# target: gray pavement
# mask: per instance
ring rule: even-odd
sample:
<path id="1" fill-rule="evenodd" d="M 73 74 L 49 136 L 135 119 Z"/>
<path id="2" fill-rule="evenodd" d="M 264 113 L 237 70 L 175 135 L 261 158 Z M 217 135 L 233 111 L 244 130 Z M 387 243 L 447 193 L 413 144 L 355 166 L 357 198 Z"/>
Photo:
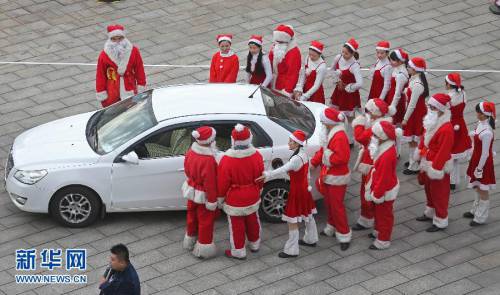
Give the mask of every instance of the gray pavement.
<path id="1" fill-rule="evenodd" d="M 500 294 L 500 202 L 498 190 L 491 197 L 490 219 L 487 226 L 471 228 L 461 215 L 470 205 L 473 195 L 463 183 L 451 197 L 450 224 L 447 231 L 429 234 L 424 231 L 427 225 L 413 221 L 424 209 L 424 193 L 414 177 L 403 176 L 400 172 L 401 193 L 396 203 L 396 223 L 392 248 L 385 251 L 371 251 L 366 233 L 355 233 L 351 248 L 343 253 L 335 240 L 322 237 L 316 249 L 302 249 L 300 259 L 281 260 L 277 256 L 287 237 L 287 227 L 283 224 L 264 224 L 262 250 L 242 263 L 221 256 L 228 244 L 227 224 L 224 220 L 217 221 L 216 238 L 220 256 L 208 261 L 197 260 L 181 249 L 184 226 L 184 212 L 113 214 L 85 229 L 64 229 L 46 216 L 21 212 L 11 202 L 1 184 L 0 197 L 0 294 L 96 294 L 97 280 L 107 264 L 108 247 L 121 241 L 129 245 L 142 282 L 143 294 L 463 294 Z M 265 47 L 270 45 L 271 32 L 277 23 L 284 22 L 294 25 L 304 53 L 310 40 L 319 39 L 326 44 L 325 56 L 329 64 L 346 38 L 353 36 L 360 42 L 361 63 L 365 68 L 374 62 L 373 46 L 380 38 L 389 39 L 394 47 L 405 47 L 411 54 L 426 57 L 429 68 L 476 69 L 500 69 L 500 17 L 489 13 L 487 1 L 425 0 L 337 0 L 261 1 L 177 0 L 151 1 L 141 0 L 107 4 L 78 0 L 0 0 L 0 61 L 87 62 L 95 62 L 104 42 L 106 24 L 117 22 L 126 25 L 129 39 L 140 47 L 146 64 L 208 64 L 214 50 L 216 33 L 230 32 L 235 35 L 233 48 L 244 58 L 247 37 L 254 33 L 265 34 Z M 3 183 L 3 165 L 14 138 L 26 129 L 55 119 L 96 109 L 93 67 L 42 65 L 0 65 L 0 175 Z M 16 285 L 14 281 L 15 270 L 14 253 L 17 248 L 54 248 L 85 247 L 89 251 L 88 269 L 89 285 Z M 466 118 L 471 127 L 475 120 L 474 105 L 483 98 L 499 100 L 500 74 L 464 73 L 464 83 L 469 97 Z M 196 68 L 146 68 L 149 85 L 201 82 L 207 81 L 207 70 Z M 350 185 L 346 202 L 351 223 L 355 222 L 359 209 L 358 191 L 359 175 Z M 430 73 L 428 77 L 433 92 L 443 91 L 445 73 Z M 320 204 L 320 228 L 324 225 L 324 211 Z M 327 94 L 331 94 L 331 86 L 326 81 Z M 365 79 L 364 96 L 370 82 Z"/>

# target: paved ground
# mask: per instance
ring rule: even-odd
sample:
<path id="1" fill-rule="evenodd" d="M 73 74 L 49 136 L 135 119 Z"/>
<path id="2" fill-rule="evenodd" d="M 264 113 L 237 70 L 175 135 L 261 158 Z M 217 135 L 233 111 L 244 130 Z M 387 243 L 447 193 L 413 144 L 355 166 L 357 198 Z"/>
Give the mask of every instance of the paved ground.
<path id="1" fill-rule="evenodd" d="M 451 197 L 450 227 L 444 232 L 430 234 L 423 231 L 427 225 L 413 221 L 423 210 L 424 193 L 414 178 L 401 175 L 402 189 L 396 204 L 396 224 L 391 250 L 377 252 L 366 250 L 370 242 L 365 233 L 356 233 L 350 249 L 342 253 L 334 240 L 322 238 L 316 250 L 302 249 L 301 258 L 283 261 L 276 256 L 287 237 L 286 225 L 264 224 L 264 242 L 261 252 L 242 263 L 220 257 L 202 263 L 180 248 L 184 224 L 183 213 L 113 214 L 90 228 L 76 230 L 61 227 L 46 216 L 23 213 L 12 205 L 4 190 L 0 190 L 0 294 L 95 294 L 97 278 L 105 267 L 109 246 L 120 241 L 128 244 L 133 254 L 132 260 L 141 277 L 144 294 L 332 294 L 464 294 L 500 294 L 500 203 L 498 192 L 492 196 L 492 210 L 488 225 L 472 230 L 460 215 L 471 205 L 472 193 L 461 186 Z M 112 21 L 127 25 L 130 39 L 139 45 L 146 63 L 207 64 L 214 49 L 214 36 L 219 32 L 235 33 L 235 48 L 242 54 L 248 36 L 253 33 L 265 34 L 268 47 L 272 29 L 279 21 L 295 25 L 303 49 L 311 39 L 319 39 L 327 45 L 325 56 L 330 63 L 342 42 L 351 36 L 357 37 L 361 45 L 361 62 L 364 67 L 373 63 L 373 43 L 382 38 L 390 39 L 394 46 L 403 46 L 413 55 L 425 56 L 431 68 L 481 69 L 500 69 L 500 18 L 489 13 L 486 1 L 426 0 L 332 0 L 278 1 L 212 0 L 124 1 L 111 5 L 79 0 L 0 0 L 0 60 L 8 61 L 94 62 L 105 38 L 104 27 Z M 93 67 L 0 65 L 0 159 L 3 165 L 14 137 L 30 127 L 58 118 L 96 109 Z M 15 285 L 14 251 L 18 248 L 76 247 L 86 247 L 90 253 L 88 286 L 66 286 Z M 481 98 L 497 99 L 500 91 L 500 74 L 465 74 L 465 83 L 471 102 L 467 108 L 467 122 L 474 123 L 474 105 Z M 203 69 L 175 69 L 147 68 L 148 82 L 155 85 L 206 81 L 207 71 Z M 357 182 L 352 182 L 346 202 L 352 223 L 358 213 Z M 218 221 L 216 235 L 220 252 L 228 245 L 226 223 Z M 434 73 L 428 76 L 434 92 L 443 90 L 444 75 Z"/>

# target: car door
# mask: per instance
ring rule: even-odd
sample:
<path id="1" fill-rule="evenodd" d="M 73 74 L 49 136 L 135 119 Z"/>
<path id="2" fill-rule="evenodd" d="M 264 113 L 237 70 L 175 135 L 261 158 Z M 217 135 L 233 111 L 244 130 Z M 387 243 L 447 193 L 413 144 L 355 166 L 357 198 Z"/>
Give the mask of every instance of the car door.
<path id="1" fill-rule="evenodd" d="M 112 206 L 114 210 L 151 210 L 155 209 L 162 210 L 166 209 L 173 210 L 185 208 L 186 203 L 181 194 L 181 184 L 185 180 L 184 167 L 184 156 L 192 142 L 191 132 L 197 126 L 192 124 L 183 124 L 158 130 L 126 150 L 122 155 L 134 150 L 139 159 L 138 165 L 122 161 L 118 158 L 113 165 L 112 174 Z"/>

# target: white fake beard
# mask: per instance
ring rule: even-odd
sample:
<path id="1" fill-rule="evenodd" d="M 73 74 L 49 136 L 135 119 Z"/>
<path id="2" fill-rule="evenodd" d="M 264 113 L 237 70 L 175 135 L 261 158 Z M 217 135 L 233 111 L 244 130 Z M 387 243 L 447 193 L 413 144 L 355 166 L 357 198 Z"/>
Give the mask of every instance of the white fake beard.
<path id="1" fill-rule="evenodd" d="M 216 141 L 213 141 L 210 145 L 210 149 L 213 153 L 214 155 L 218 153 L 219 151 L 219 150 L 216 144 Z"/>
<path id="2" fill-rule="evenodd" d="M 109 39 L 105 42 L 105 48 L 106 52 L 112 56 L 112 58 L 119 62 L 123 59 L 124 56 L 126 51 L 131 49 L 132 45 L 128 39 L 125 38 L 119 42 L 114 42 Z"/>
<path id="3" fill-rule="evenodd" d="M 328 145 L 328 137 L 329 131 L 325 126 L 324 124 L 321 124 L 319 135 L 319 140 L 320 146 L 325 147 Z"/>
<path id="4" fill-rule="evenodd" d="M 438 115 L 437 111 L 428 110 L 427 113 L 424 118 L 423 121 L 424 128 L 427 130 L 431 130 L 435 128 L 437 124 L 438 119 Z"/>
<path id="5" fill-rule="evenodd" d="M 370 142 L 370 143 L 368 146 L 369 153 L 371 158 L 374 159 L 378 151 L 379 147 L 379 140 L 377 137 L 373 136 L 372 135 Z"/>
<path id="6" fill-rule="evenodd" d="M 288 44 L 283 44 L 277 43 L 274 45 L 273 52 L 273 62 L 278 63 L 278 64 L 282 61 L 286 54 L 286 49 L 287 51 Z"/>

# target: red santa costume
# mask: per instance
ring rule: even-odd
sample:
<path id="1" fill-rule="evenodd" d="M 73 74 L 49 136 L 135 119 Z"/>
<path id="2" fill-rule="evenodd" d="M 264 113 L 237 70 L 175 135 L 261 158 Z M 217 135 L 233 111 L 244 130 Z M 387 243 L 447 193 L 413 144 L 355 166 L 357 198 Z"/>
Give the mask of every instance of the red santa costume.
<path id="1" fill-rule="evenodd" d="M 370 69 L 372 73 L 372 82 L 368 97 L 368 99 L 379 98 L 385 100 L 387 94 L 389 90 L 391 83 L 392 68 L 388 57 L 382 59 L 378 59 L 374 66 Z M 376 46 L 376 50 L 390 51 L 390 45 L 389 41 L 379 41 Z"/>
<path id="2" fill-rule="evenodd" d="M 391 83 L 388 94 L 387 93 L 386 101 L 389 106 L 390 113 L 393 117 L 393 123 L 398 124 L 402 122 L 405 112 L 406 98 L 404 90 L 408 83 L 409 77 L 406 67 L 404 63 L 399 66 L 393 69 L 391 76 Z M 408 59 L 408 55 L 403 49 L 399 48 L 394 51 L 399 60 L 403 62 L 406 62 Z"/>
<path id="3" fill-rule="evenodd" d="M 285 95 L 286 96 L 291 97 L 293 91 L 297 83 L 301 66 L 301 53 L 297 45 L 294 31 L 291 25 L 279 25 L 273 33 L 273 38 L 274 44 L 269 54 L 269 59 L 270 59 L 273 71 L 273 78 L 272 89 Z"/>
<path id="4" fill-rule="evenodd" d="M 344 200 L 346 189 L 351 177 L 348 165 L 350 156 L 350 150 L 349 143 L 345 129 L 345 116 L 340 112 L 333 108 L 327 108 L 320 114 L 320 119 L 323 124 L 332 127 L 329 130 L 325 129 L 322 133 L 321 148 L 310 161 L 314 168 L 321 165 L 321 170 L 320 175 L 316 183 L 318 190 L 324 197 L 324 201 L 327 208 L 328 219 L 323 234 L 329 236 L 335 235 L 337 239 L 341 244 L 341 250 L 347 250 L 351 237 L 351 231 L 349 227 L 344 204 Z"/>
<path id="5" fill-rule="evenodd" d="M 353 169 L 361 173 L 360 196 L 361 207 L 360 214 L 356 225 L 352 230 L 361 230 L 373 227 L 374 219 L 374 210 L 373 203 L 366 200 L 365 195 L 365 190 L 366 178 L 373 164 L 373 160 L 368 149 L 372 136 L 372 128 L 373 124 L 382 121 L 392 122 L 392 118 L 386 116 L 388 112 L 388 106 L 382 99 L 376 98 L 368 100 L 365 106 L 368 116 L 361 115 L 352 121 L 352 125 L 354 132 L 354 139 L 360 146 L 358 157 Z M 376 119 L 372 118 L 376 115 Z"/>
<path id="6" fill-rule="evenodd" d="M 232 143 L 232 148 L 226 151 L 219 164 L 218 175 L 218 184 L 219 196 L 225 196 L 223 208 L 228 217 L 230 236 L 231 249 L 225 251 L 226 256 L 233 258 L 242 259 L 246 258 L 245 240 L 247 239 L 249 247 L 252 252 L 258 251 L 260 246 L 260 235 L 261 229 L 258 211 L 261 200 L 259 195 L 263 185 L 262 181 L 256 184 L 255 180 L 263 174 L 264 168 L 263 159 L 260 153 L 251 145 L 252 139 L 252 135 L 250 129 L 238 123 L 233 130 L 231 135 Z"/>
<path id="7" fill-rule="evenodd" d="M 479 122 L 476 128 L 472 133 L 474 140 L 474 146 L 471 159 L 467 171 L 467 175 L 469 178 L 469 188 L 475 188 L 484 191 L 489 191 L 496 188 L 496 182 L 493 159 L 494 155 L 493 149 L 494 135 L 494 131 L 492 127 L 489 123 L 490 118 Z M 489 206 L 490 201 L 481 199 L 476 195 L 473 207 L 470 212 L 473 216 L 473 221 L 479 224 L 484 224 L 488 216 Z M 491 102 L 480 102 L 479 106 L 481 113 L 496 120 L 495 104 Z"/>
<path id="8" fill-rule="evenodd" d="M 390 246 L 391 236 L 394 222 L 393 205 L 399 191 L 399 181 L 396 174 L 397 162 L 397 154 L 395 146 L 395 141 L 398 136 L 397 131 L 392 123 L 385 121 L 381 121 L 374 124 L 372 129 L 374 137 L 369 147 L 371 156 L 374 160 L 374 164 L 367 177 L 366 188 L 366 200 L 374 203 L 375 219 L 375 230 L 374 232 L 375 240 L 370 249 L 385 249 Z"/>
<path id="9" fill-rule="evenodd" d="M 402 123 L 403 129 L 403 136 L 401 141 L 407 143 L 418 143 L 423 133 L 423 119 L 427 112 L 427 108 L 425 104 L 426 97 L 425 94 L 425 88 L 422 79 L 422 75 L 425 75 L 426 67 L 426 63 L 424 59 L 420 57 L 415 57 L 409 61 L 408 66 L 415 70 L 417 73 L 410 77 L 408 86 L 405 91 L 407 100 L 406 111 L 405 111 Z M 414 160 L 414 154 L 416 150 L 416 144 L 409 147 L 409 159 L 407 168 L 411 174 L 416 174 L 419 170 L 419 163 Z"/>
<path id="10" fill-rule="evenodd" d="M 427 203 L 423 216 L 416 219 L 419 221 L 433 220 L 433 226 L 426 231 L 433 232 L 447 227 L 448 223 L 448 208 L 450 193 L 450 189 L 451 155 L 451 151 L 453 144 L 453 127 L 450 121 L 449 105 L 450 101 L 450 97 L 446 94 L 439 93 L 432 96 L 428 101 L 428 105 L 433 106 L 443 114 L 439 115 L 437 111 L 432 111 L 428 110 L 427 114 L 424 118 L 424 133 L 419 145 L 419 152 L 415 154 L 420 158 L 420 166 L 419 183 L 424 185 Z"/>
<path id="11" fill-rule="evenodd" d="M 318 240 L 316 225 L 313 214 L 317 214 L 316 206 L 310 191 L 309 180 L 309 158 L 304 149 L 306 139 L 306 135 L 302 130 L 298 130 L 290 135 L 290 139 L 301 145 L 287 163 L 279 168 L 271 171 L 264 172 L 266 181 L 283 174 L 288 174 L 290 178 L 290 188 L 284 214 L 282 216 L 282 220 L 294 224 L 305 221 L 305 233 L 302 241 L 299 241 L 299 230 L 289 230 L 289 238 L 286 243 L 283 251 L 286 257 L 295 256 L 299 255 L 299 243 L 305 245 L 314 246 Z"/>
<path id="12" fill-rule="evenodd" d="M 469 132 L 465 122 L 463 113 L 466 106 L 466 94 L 462 87 L 460 73 L 451 73 L 446 76 L 446 81 L 451 87 L 451 88 L 448 94 L 451 98 L 451 105 L 450 109 L 451 115 L 451 120 L 454 130 L 454 144 L 452 150 L 453 168 L 450 177 L 450 182 L 452 185 L 456 185 L 460 184 L 461 176 L 459 161 L 468 157 L 470 154 L 472 147 L 472 142 L 469 136 Z"/>
<path id="13" fill-rule="evenodd" d="M 234 83 L 237 81 L 237 77 L 239 69 L 239 62 L 238 58 L 234 52 L 230 48 L 229 51 L 225 53 L 219 51 L 213 55 L 211 62 L 209 79 L 209 83 Z M 228 34 L 217 35 L 217 43 L 219 44 L 224 41 L 229 42 L 231 45 L 232 39 L 232 35 Z"/>
<path id="14" fill-rule="evenodd" d="M 216 132 L 214 128 L 203 126 L 192 132 L 192 135 L 196 140 L 186 154 L 184 162 L 185 173 L 187 178 L 182 187 L 183 196 L 187 199 L 187 221 L 186 232 L 183 244 L 185 249 L 193 250 L 193 254 L 198 257 L 207 258 L 215 256 L 216 252 L 216 248 L 213 242 L 213 229 L 217 206 L 217 163 L 214 156 L 215 152 L 214 149 L 206 145 L 214 143 Z M 198 236 L 198 240 L 196 242 L 196 236 Z"/>
<path id="15" fill-rule="evenodd" d="M 119 36 L 125 37 L 124 27 L 120 25 L 111 25 L 107 27 L 108 34 L 108 38 L 98 58 L 96 74 L 96 98 L 101 103 L 102 107 L 106 107 L 128 97 L 141 92 L 145 90 L 146 84 L 146 77 L 142 58 L 138 48 L 132 45 L 129 40 L 125 38 L 118 42 L 111 41 L 111 38 Z"/>
<path id="16" fill-rule="evenodd" d="M 303 101 L 310 101 L 325 104 L 325 100 L 323 82 L 327 72 L 326 64 L 321 56 L 324 46 L 320 41 L 312 41 L 309 49 L 317 52 L 320 56 L 315 62 L 308 55 L 300 72 L 299 79 L 294 91 L 298 91 L 302 93 L 300 100 Z"/>
<path id="17" fill-rule="evenodd" d="M 273 78 L 272 73 L 272 69 L 270 61 L 268 55 L 262 52 L 263 40 L 262 36 L 258 35 L 253 35 L 249 38 L 248 45 L 253 44 L 261 48 L 261 63 L 263 71 L 258 73 L 256 70 L 256 65 L 258 61 L 259 54 L 254 54 L 248 53 L 251 55 L 250 62 L 250 68 L 247 67 L 247 80 L 249 84 L 261 85 L 264 87 L 269 87 L 270 83 L 271 83 Z"/>

